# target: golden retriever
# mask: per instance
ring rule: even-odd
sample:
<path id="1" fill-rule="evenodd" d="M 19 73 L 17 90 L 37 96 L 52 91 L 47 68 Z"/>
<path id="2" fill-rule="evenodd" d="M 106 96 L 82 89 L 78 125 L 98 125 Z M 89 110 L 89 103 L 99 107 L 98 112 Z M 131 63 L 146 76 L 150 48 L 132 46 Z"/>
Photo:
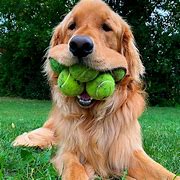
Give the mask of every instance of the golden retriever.
<path id="1" fill-rule="evenodd" d="M 141 62 L 137 48 L 135 46 L 133 35 L 129 25 L 117 14 L 112 11 L 105 3 L 100 0 L 81 0 L 55 29 L 50 43 L 50 47 L 45 65 L 45 69 L 51 86 L 53 102 L 54 102 L 53 109 L 49 118 L 42 128 L 18 136 L 14 142 L 14 145 L 37 146 L 44 148 L 54 144 L 58 145 L 59 150 L 52 161 L 57 170 L 64 180 L 84 180 L 93 179 L 95 175 L 99 175 L 104 178 L 122 176 L 124 170 L 128 171 L 127 179 L 148 180 L 163 180 L 175 178 L 175 174 L 170 172 L 154 161 L 144 152 L 142 145 L 140 126 L 138 120 L 145 107 L 145 93 L 142 89 L 140 76 L 144 74 L 144 67 Z M 110 70 L 121 67 L 127 70 L 126 77 L 120 82 L 116 84 L 116 89 L 113 95 L 102 101 L 93 100 L 86 92 L 77 97 L 69 97 L 62 95 L 57 86 L 57 75 L 51 70 L 48 57 L 52 57 L 66 66 L 70 66 L 76 63 L 82 63 L 97 70 L 104 71 Z"/>

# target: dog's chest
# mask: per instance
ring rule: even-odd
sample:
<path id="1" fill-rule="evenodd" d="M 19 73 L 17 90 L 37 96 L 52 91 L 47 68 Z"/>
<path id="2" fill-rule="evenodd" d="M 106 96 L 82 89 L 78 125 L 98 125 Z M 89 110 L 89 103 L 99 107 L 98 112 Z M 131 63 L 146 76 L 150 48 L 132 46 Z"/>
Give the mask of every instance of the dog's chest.
<path id="1" fill-rule="evenodd" d="M 65 147 L 69 149 L 80 149 L 78 150 L 82 152 L 95 151 L 103 151 L 103 152 L 108 149 L 109 143 L 112 139 L 113 135 L 113 131 L 111 129 L 111 135 L 108 129 L 107 131 L 103 126 L 97 125 L 87 129 L 87 128 L 77 121 L 71 122 L 63 121 L 60 125 L 59 133 L 61 137 L 61 142 L 60 142 L 63 147 Z"/>
<path id="2" fill-rule="evenodd" d="M 131 155 L 134 149 L 139 149 L 141 146 L 140 131 L 139 124 L 135 123 L 130 129 L 126 128 L 127 129 L 122 129 L 122 122 L 113 120 L 108 118 L 107 121 L 103 123 L 96 124 L 90 128 L 85 128 L 84 124 L 77 121 L 72 122 L 68 121 L 62 121 L 60 128 L 61 140 L 60 144 L 63 149 L 63 151 L 67 151 L 76 152 L 80 159 L 84 159 L 84 162 L 88 162 L 96 171 L 100 173 L 107 172 L 112 172 L 116 171 L 119 172 L 124 169 L 128 167 Z"/>
<path id="3" fill-rule="evenodd" d="M 62 144 L 64 151 L 71 151 L 76 152 L 79 156 L 80 160 L 84 161 L 84 163 L 88 162 L 96 171 L 100 173 L 105 172 L 117 170 L 120 171 L 125 167 L 126 167 L 128 163 L 128 159 L 126 159 L 127 156 L 125 151 L 123 150 L 125 146 L 126 145 L 120 142 L 116 132 L 118 132 L 113 129 L 113 127 L 106 127 L 102 126 L 102 124 L 91 129 L 86 130 L 81 126 L 77 126 L 77 124 L 71 125 L 73 124 L 69 125 L 68 131 L 65 131 L 65 127 L 64 129 L 63 127 L 61 132 L 64 132 Z M 122 158 L 122 156 L 124 157 L 126 158 Z M 127 153 L 129 153 L 128 150 Z"/>
<path id="4" fill-rule="evenodd" d="M 78 122 L 67 122 L 66 120 L 66 123 L 61 124 L 60 135 L 61 133 L 61 140 L 62 138 L 61 144 L 64 148 L 64 150 L 71 150 L 76 151 L 81 154 L 87 159 L 92 158 L 90 159 L 98 160 L 98 157 L 101 156 L 105 157 L 109 155 L 107 154 L 112 154 L 113 151 L 119 151 L 115 149 L 120 147 L 116 146 L 118 140 L 117 135 L 117 131 L 121 131 L 120 130 L 114 127 L 107 124 L 105 125 L 101 124 L 97 124 L 88 129 Z"/>

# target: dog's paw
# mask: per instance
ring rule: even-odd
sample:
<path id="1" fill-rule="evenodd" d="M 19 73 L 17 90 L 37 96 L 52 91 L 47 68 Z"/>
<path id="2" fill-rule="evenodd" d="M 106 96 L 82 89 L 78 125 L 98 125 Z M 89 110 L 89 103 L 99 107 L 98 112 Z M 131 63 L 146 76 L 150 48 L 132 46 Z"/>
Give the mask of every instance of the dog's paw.
<path id="1" fill-rule="evenodd" d="M 37 147 L 44 148 L 51 147 L 54 143 L 55 145 L 55 139 L 53 131 L 50 130 L 46 128 L 40 128 L 33 131 L 26 133 L 28 132 L 23 133 L 23 134 L 18 136 L 12 143 L 13 146 L 22 146 Z"/>
<path id="2" fill-rule="evenodd" d="M 77 163 L 73 163 L 68 166 L 69 167 L 64 168 L 62 176 L 62 180 L 89 180 L 89 178 L 85 170 L 84 166 L 80 165 L 82 164 Z"/>

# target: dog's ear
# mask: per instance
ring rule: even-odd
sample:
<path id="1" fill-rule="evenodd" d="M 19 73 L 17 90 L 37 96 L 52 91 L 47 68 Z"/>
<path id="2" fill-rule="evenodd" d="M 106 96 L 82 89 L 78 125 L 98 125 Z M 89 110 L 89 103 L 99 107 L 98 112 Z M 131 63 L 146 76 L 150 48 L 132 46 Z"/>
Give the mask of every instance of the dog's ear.
<path id="1" fill-rule="evenodd" d="M 135 45 L 134 37 L 131 30 L 130 26 L 125 22 L 124 21 L 123 32 L 121 42 L 121 53 L 126 57 L 128 64 L 128 69 L 130 76 L 132 76 L 134 80 L 140 81 L 140 76 L 142 76 L 143 75 L 145 70 L 140 58 L 139 52 Z"/>
<path id="2" fill-rule="evenodd" d="M 50 46 L 53 47 L 57 45 L 62 43 L 63 39 L 62 27 L 62 23 L 61 23 L 56 27 L 54 29 L 53 34 L 50 42 Z"/>
<path id="3" fill-rule="evenodd" d="M 50 46 L 53 47 L 59 44 L 62 44 L 66 33 L 65 30 L 66 32 L 67 24 L 68 22 L 71 17 L 71 12 L 69 12 L 65 17 L 61 23 L 54 28 L 53 34 L 50 42 Z"/>

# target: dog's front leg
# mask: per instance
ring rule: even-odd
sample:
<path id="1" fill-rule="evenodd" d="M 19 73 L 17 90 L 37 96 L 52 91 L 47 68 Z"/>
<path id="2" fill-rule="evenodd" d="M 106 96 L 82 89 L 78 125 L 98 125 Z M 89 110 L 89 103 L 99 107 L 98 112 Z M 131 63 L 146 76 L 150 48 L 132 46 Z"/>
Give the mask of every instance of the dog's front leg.
<path id="1" fill-rule="evenodd" d="M 17 137 L 16 138 L 13 142 L 13 146 L 25 146 L 36 147 L 45 148 L 53 146 L 51 145 L 56 145 L 58 139 L 55 134 L 55 130 L 56 124 L 58 121 L 58 109 L 55 105 L 52 109 L 49 119 L 44 123 L 43 127 L 39 128 L 29 132 L 26 132 L 22 134 Z"/>
<path id="2" fill-rule="evenodd" d="M 80 163 L 78 158 L 75 154 L 70 152 L 65 152 L 67 153 L 60 153 L 53 159 L 53 163 L 60 175 L 62 175 L 62 180 L 88 180 L 89 178 L 85 170 L 85 167 Z"/>
<path id="3" fill-rule="evenodd" d="M 147 155 L 143 150 L 139 150 L 134 152 L 132 161 L 133 163 L 132 167 L 128 169 L 128 175 L 138 180 L 180 180 L 180 177 L 172 173 L 156 162 Z"/>

